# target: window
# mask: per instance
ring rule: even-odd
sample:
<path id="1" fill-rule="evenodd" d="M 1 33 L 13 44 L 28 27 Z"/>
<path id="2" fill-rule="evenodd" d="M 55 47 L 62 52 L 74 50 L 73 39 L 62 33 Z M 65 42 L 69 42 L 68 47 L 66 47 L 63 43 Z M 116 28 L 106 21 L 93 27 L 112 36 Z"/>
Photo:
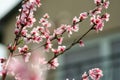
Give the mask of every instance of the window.
<path id="1" fill-rule="evenodd" d="M 64 61 L 63 62 L 63 67 L 62 65 L 60 69 L 59 67 L 58 73 L 58 77 L 57 80 L 66 80 L 64 79 L 69 78 L 71 80 L 74 78 L 77 80 L 79 80 L 81 79 L 81 75 L 85 72 L 83 71 L 88 71 L 89 69 L 97 67 L 101 68 L 104 72 L 104 76 L 103 76 L 102 80 L 119 80 L 120 78 L 119 73 L 120 75 L 120 34 L 114 34 L 112 37 L 112 35 L 99 38 L 100 39 L 96 39 L 89 41 L 88 40 L 85 47 L 78 47 L 78 45 L 75 45 L 71 50 L 67 51 L 63 57 L 62 57 Z"/>
<path id="2" fill-rule="evenodd" d="M 111 43 L 111 53 L 112 53 L 110 57 L 112 61 L 112 68 L 113 72 L 111 73 L 113 73 L 113 77 L 112 80 L 116 80 L 120 79 L 120 75 L 119 77 L 120 71 L 120 38 L 116 38 L 118 39 L 114 39 Z"/>
<path id="3" fill-rule="evenodd" d="M 69 78 L 70 80 L 74 78 L 77 80 L 79 80 L 83 72 L 90 69 L 91 68 L 96 67 L 100 67 L 102 66 L 98 63 L 101 57 L 100 51 L 100 47 L 97 43 L 94 45 L 88 45 L 82 48 L 81 46 L 81 48 L 77 45 L 66 53 L 64 60 L 65 62 L 64 66 L 65 66 L 63 71 L 65 71 L 63 78 L 66 79 L 64 78 Z"/>

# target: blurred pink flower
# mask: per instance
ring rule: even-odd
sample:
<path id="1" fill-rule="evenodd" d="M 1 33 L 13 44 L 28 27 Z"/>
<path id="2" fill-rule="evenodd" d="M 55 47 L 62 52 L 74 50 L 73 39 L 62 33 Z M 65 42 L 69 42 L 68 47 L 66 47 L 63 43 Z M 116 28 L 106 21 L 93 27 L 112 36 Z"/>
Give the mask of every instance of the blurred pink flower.
<path id="1" fill-rule="evenodd" d="M 100 68 L 95 68 L 90 70 L 89 71 L 89 75 L 91 78 L 91 79 L 95 80 L 99 80 L 103 75 L 102 70 L 98 69 Z"/>

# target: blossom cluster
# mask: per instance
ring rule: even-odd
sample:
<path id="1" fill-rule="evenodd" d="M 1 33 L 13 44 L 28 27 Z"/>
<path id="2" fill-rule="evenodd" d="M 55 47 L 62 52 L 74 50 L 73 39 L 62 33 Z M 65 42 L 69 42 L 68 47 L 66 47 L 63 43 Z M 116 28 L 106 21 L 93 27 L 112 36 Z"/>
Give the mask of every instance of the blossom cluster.
<path id="1" fill-rule="evenodd" d="M 50 50 L 51 51 L 55 54 L 58 54 L 62 52 L 66 49 L 66 46 L 64 45 L 62 45 L 62 43 L 64 39 L 64 37 L 62 35 L 66 32 L 67 32 L 69 37 L 71 36 L 73 32 L 78 32 L 79 30 L 79 26 L 78 22 L 79 23 L 86 19 L 90 16 L 90 21 L 91 25 L 94 25 L 93 29 L 97 31 L 98 33 L 98 31 L 102 31 L 104 25 L 104 21 L 108 21 L 109 20 L 109 16 L 111 16 L 107 13 L 106 13 L 102 15 L 99 14 L 101 13 L 103 8 L 107 9 L 109 5 L 109 1 L 95 0 L 95 4 L 97 5 L 95 9 L 91 10 L 88 12 L 86 12 L 80 13 L 79 17 L 76 16 L 73 18 L 72 25 L 63 24 L 59 27 L 55 29 L 53 33 L 50 32 L 49 28 L 51 27 L 51 23 L 49 21 L 49 15 L 46 13 L 42 18 L 41 17 L 39 21 L 40 25 L 36 27 L 34 27 L 29 33 L 27 29 L 26 31 L 26 28 L 21 31 L 23 39 L 27 42 L 39 43 L 43 43 L 44 40 L 45 42 L 44 47 L 45 45 L 45 50 L 48 51 Z M 56 48 L 53 47 L 53 43 L 52 42 L 53 40 L 57 40 L 58 44 L 58 47 Z M 84 46 L 84 44 L 82 40 L 79 40 L 79 42 L 80 46 Z M 32 20 L 33 22 L 31 23 L 34 23 L 34 18 Z"/>
<path id="2" fill-rule="evenodd" d="M 103 75 L 102 69 L 101 71 L 99 68 L 92 68 L 94 69 L 89 70 L 89 74 L 88 75 L 85 71 L 84 74 L 82 76 L 82 80 L 89 80 L 89 76 L 92 80 L 99 80 Z"/>
<path id="3" fill-rule="evenodd" d="M 35 67 L 37 65 L 37 68 L 41 70 L 41 75 L 44 70 L 55 69 L 59 66 L 58 60 L 57 58 L 58 56 L 63 54 L 64 52 L 68 50 L 77 43 L 82 47 L 84 46 L 83 38 L 89 31 L 94 30 L 97 32 L 103 30 L 104 23 L 108 21 L 109 21 L 109 19 L 110 15 L 107 13 L 102 14 L 102 10 L 107 9 L 110 3 L 108 2 L 110 1 L 102 0 L 94 0 L 94 2 L 96 6 L 95 8 L 87 12 L 80 13 L 80 14 L 78 17 L 76 16 L 73 18 L 71 26 L 70 24 L 61 24 L 60 27 L 57 28 L 52 31 L 54 32 L 52 32 L 48 29 L 52 27 L 52 25 L 49 20 L 50 16 L 46 13 L 43 17 L 39 19 L 39 25 L 35 27 L 33 27 L 36 20 L 34 17 L 34 11 L 36 11 L 37 7 L 40 7 L 41 5 L 41 4 L 40 0 L 24 0 L 23 3 L 22 8 L 18 11 L 20 11 L 20 15 L 17 16 L 17 20 L 14 33 L 16 36 L 14 40 L 14 43 L 9 45 L 8 48 L 8 49 L 10 52 L 9 58 L 8 59 L 2 58 L 0 58 L 0 63 L 2 63 L 3 71 L 0 72 L 2 74 L 3 78 L 3 80 L 5 80 L 5 78 L 8 73 L 9 73 L 16 77 L 14 78 L 17 80 L 39 80 L 38 76 L 36 76 L 38 72 L 33 72 L 36 74 L 34 75 L 30 74 L 32 71 Z M 92 26 L 84 35 L 74 41 L 70 46 L 67 46 L 63 44 L 64 38 L 63 34 L 66 33 L 67 33 L 68 37 L 71 37 L 74 32 L 78 32 L 79 30 L 79 23 L 90 17 L 90 26 Z M 17 46 L 21 43 L 21 41 L 27 42 L 25 44 L 33 43 L 42 44 L 43 44 L 42 47 L 44 47 L 45 51 L 48 52 L 52 52 L 54 56 L 49 60 L 48 61 L 44 58 L 43 57 L 39 57 L 40 55 L 34 57 L 34 53 L 32 53 L 32 50 L 27 46 L 29 45 L 23 45 L 23 47 L 21 47 Z M 94 68 L 96 69 L 89 70 L 89 75 L 85 72 L 82 76 L 82 80 L 90 80 L 88 79 L 89 77 L 93 80 L 99 80 L 102 75 L 103 75 L 101 70 L 98 68 Z M 53 41 L 57 41 L 57 47 L 54 47 Z M 20 57 L 21 55 L 20 60 L 22 59 L 23 61 L 21 62 L 17 59 L 19 55 Z M 18 50 L 18 53 L 16 54 L 13 53 Z M 11 65 L 14 64 L 15 64 L 16 68 L 13 66 Z M 24 75 L 23 73 L 24 72 L 28 75 Z M 29 65 L 30 69 L 28 69 L 27 69 Z M 36 61 L 37 62 L 39 63 L 36 64 Z M 45 69 L 42 68 L 45 67 Z M 33 63 L 30 62 L 35 62 Z"/>
<path id="4" fill-rule="evenodd" d="M 103 75 L 103 73 L 101 69 L 97 68 L 92 68 L 94 69 L 90 69 L 88 72 L 88 75 L 85 71 L 84 74 L 82 76 L 81 80 L 92 80 L 90 79 L 95 80 L 100 80 L 100 79 Z M 68 77 L 66 80 L 70 80 Z M 74 78 L 71 80 L 76 80 Z"/>
<path id="5" fill-rule="evenodd" d="M 17 18 L 16 26 L 15 33 L 16 35 L 21 34 L 23 36 L 24 36 L 28 33 L 27 32 L 26 28 L 32 27 L 34 22 L 37 20 L 34 18 L 34 14 L 33 14 L 35 10 L 36 12 L 36 7 L 41 5 L 40 0 L 29 0 L 22 3 L 25 3 L 23 4 L 21 9 L 19 9 L 20 13 L 19 17 L 18 15 Z M 23 31 L 20 31 L 21 30 Z M 19 33 L 20 32 L 22 33 Z"/>

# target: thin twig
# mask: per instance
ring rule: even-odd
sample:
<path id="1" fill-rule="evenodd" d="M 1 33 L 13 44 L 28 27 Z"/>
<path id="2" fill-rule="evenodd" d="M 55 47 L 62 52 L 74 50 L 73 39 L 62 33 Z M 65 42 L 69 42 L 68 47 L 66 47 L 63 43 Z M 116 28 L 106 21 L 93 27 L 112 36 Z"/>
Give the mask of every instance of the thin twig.
<path id="1" fill-rule="evenodd" d="M 24 24 L 23 25 L 21 25 L 22 27 L 20 28 L 20 30 L 18 34 L 17 33 L 12 46 L 11 49 L 9 50 L 11 52 L 9 54 L 8 60 L 6 61 L 4 69 L 5 69 L 6 72 L 2 75 L 2 80 L 5 80 L 7 75 L 7 67 L 8 67 L 10 61 L 14 53 L 14 52 L 15 51 L 18 44 L 18 42 L 21 36 L 22 29 L 24 28 L 25 25 Z M 21 14 L 22 14 L 22 12 L 20 13 L 20 19 L 21 19 Z M 29 16 L 30 13 L 30 10 L 27 17 Z M 25 4 L 24 2 L 23 4 Z M 23 8 L 22 9 L 23 9 Z M 22 11 L 22 10 L 21 10 Z"/>
<path id="2" fill-rule="evenodd" d="M 62 52 L 58 54 L 54 55 L 54 57 L 49 60 L 48 63 L 49 63 L 53 60 L 59 56 L 63 54 L 70 49 L 76 44 L 80 42 L 79 41 L 83 39 L 91 30 L 93 30 L 95 25 L 93 25 L 90 29 L 85 32 L 80 38 L 75 41 L 68 47 Z"/>

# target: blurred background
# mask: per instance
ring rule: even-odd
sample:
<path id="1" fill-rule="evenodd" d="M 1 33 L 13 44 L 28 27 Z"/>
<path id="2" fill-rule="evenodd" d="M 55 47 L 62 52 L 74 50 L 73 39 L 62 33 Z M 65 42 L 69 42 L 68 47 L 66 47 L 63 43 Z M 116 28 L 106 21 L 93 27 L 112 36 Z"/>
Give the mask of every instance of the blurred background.
<path id="1" fill-rule="evenodd" d="M 110 2 L 110 6 L 107 11 L 110 15 L 110 20 L 107 24 L 106 22 L 102 32 L 97 33 L 94 31 L 90 32 L 83 40 L 85 44 L 85 47 L 79 47 L 79 45 L 76 45 L 73 47 L 63 55 L 59 57 L 60 66 L 55 70 L 51 70 L 49 71 L 47 76 L 47 80 L 66 80 L 64 79 L 68 78 L 71 80 L 73 79 L 80 80 L 81 76 L 84 72 L 85 71 L 87 71 L 92 68 L 96 68 L 97 67 L 102 69 L 103 71 L 104 77 L 100 80 L 120 80 L 120 20 L 119 22 L 120 16 L 120 11 L 119 6 L 120 0 L 111 0 Z M 60 24 L 71 24 L 74 16 L 78 16 L 82 12 L 88 11 L 94 8 L 95 6 L 93 2 L 95 1 L 93 0 L 41 0 L 42 4 L 42 5 L 35 13 L 35 17 L 39 20 L 41 16 L 47 12 L 50 16 L 50 21 L 52 22 L 52 26 L 56 28 L 60 26 Z M 18 14 L 18 10 L 20 7 L 21 1 L 19 0 L 0 0 L 0 56 L 6 56 L 7 51 L 6 50 L 5 45 L 6 47 L 9 43 L 13 42 L 14 37 L 14 31 L 16 19 L 16 17 L 19 13 Z M 81 23 L 80 26 L 80 32 L 76 33 L 73 34 L 72 38 L 68 39 L 69 38 L 65 38 L 64 44 L 68 45 L 69 44 L 75 39 L 81 35 L 89 29 L 89 21 L 88 19 Z M 38 25 L 40 24 L 36 24 L 34 25 Z"/>

